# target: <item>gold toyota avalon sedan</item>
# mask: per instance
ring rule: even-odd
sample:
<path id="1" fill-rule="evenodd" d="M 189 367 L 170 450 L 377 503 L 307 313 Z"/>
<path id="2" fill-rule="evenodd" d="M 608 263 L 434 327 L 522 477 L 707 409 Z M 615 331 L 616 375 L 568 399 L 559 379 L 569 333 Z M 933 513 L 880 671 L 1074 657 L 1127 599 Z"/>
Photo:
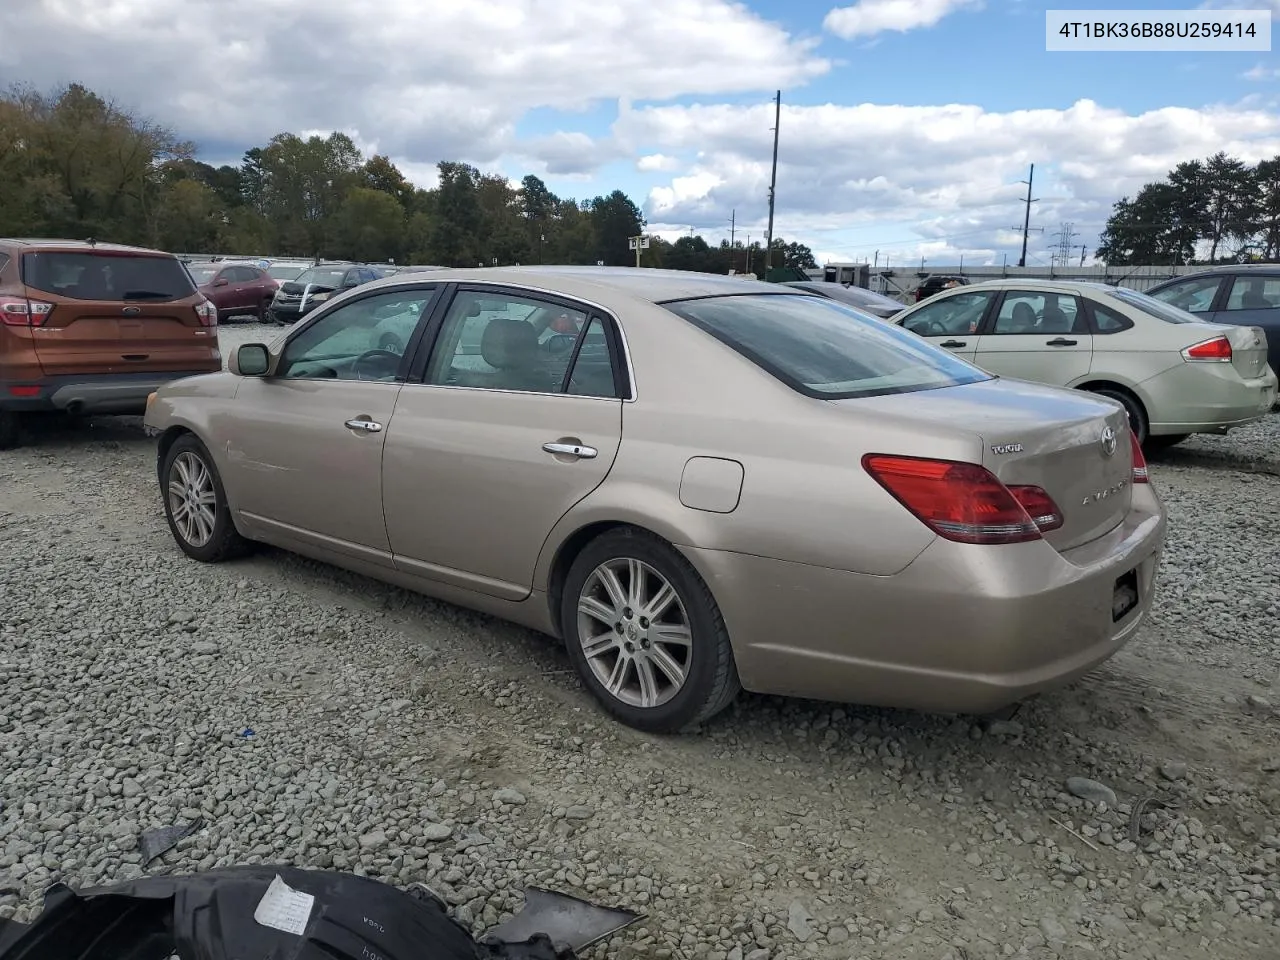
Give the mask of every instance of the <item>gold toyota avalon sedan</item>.
<path id="1" fill-rule="evenodd" d="M 993 376 L 919 337 L 820 296 L 736 277 L 631 268 L 546 267 L 455 270 L 398 276 L 360 286 L 317 309 L 275 343 L 239 346 L 227 372 L 182 379 L 153 394 L 145 422 L 159 436 L 158 469 L 164 509 L 178 546 L 196 561 L 222 562 L 263 541 L 562 638 L 583 681 L 610 714 L 640 729 L 670 733 L 706 721 L 741 690 L 945 712 L 989 712 L 1085 674 L 1132 638 L 1148 612 L 1167 520 L 1121 405 L 1107 398 Z"/>

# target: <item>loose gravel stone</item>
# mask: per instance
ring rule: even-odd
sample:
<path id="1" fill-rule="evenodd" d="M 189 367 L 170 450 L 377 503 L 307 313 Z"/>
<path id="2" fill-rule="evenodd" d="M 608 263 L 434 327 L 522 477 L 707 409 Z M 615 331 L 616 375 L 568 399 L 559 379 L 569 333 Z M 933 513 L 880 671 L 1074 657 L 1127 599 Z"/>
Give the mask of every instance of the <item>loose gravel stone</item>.
<path id="1" fill-rule="evenodd" d="M 694 736 L 655 739 L 604 718 L 572 677 L 562 646 L 523 630 L 274 550 L 219 567 L 191 563 L 173 545 L 159 508 L 153 448 L 133 417 L 55 424 L 42 442 L 0 456 L 0 918 L 30 919 L 50 883 L 92 884 L 255 861 L 348 870 L 396 884 L 427 883 L 475 933 L 518 911 L 526 886 L 545 887 L 646 913 L 643 920 L 588 952 L 589 960 L 814 960 L 1103 956 L 1137 960 L 1271 960 L 1280 955 L 1280 788 L 1273 712 L 1248 699 L 1272 700 L 1280 674 L 1280 538 L 1280 416 L 1221 438 L 1194 438 L 1151 459 L 1152 477 L 1172 516 L 1154 607 L 1136 640 L 1079 684 L 1028 701 L 1015 720 L 988 721 L 748 696 Z M 142 864 L 141 831 L 201 819 L 205 825 L 152 864 Z M 279 328 L 220 327 L 224 356 L 239 342 L 276 338 Z M 1087 773 L 1106 789 L 1101 804 L 1063 788 L 1067 777 Z"/>

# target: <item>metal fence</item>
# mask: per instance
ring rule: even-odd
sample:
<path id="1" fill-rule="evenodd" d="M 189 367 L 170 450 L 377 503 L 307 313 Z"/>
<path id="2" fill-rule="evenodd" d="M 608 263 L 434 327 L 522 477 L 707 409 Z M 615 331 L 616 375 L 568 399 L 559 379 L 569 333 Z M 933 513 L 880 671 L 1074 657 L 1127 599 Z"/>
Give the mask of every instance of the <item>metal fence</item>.
<path id="1" fill-rule="evenodd" d="M 1205 270 L 1205 266 L 1033 266 L 1025 267 L 1007 266 L 925 265 L 924 269 L 907 268 L 875 269 L 864 263 L 834 263 L 825 265 L 826 276 L 831 277 L 833 270 L 843 281 L 846 276 L 856 283 L 864 276 L 868 288 L 905 302 L 914 299 L 915 290 L 930 276 L 959 276 L 974 282 L 997 279 L 1016 278 L 1088 281 L 1128 287 L 1142 292 L 1164 280 Z"/>

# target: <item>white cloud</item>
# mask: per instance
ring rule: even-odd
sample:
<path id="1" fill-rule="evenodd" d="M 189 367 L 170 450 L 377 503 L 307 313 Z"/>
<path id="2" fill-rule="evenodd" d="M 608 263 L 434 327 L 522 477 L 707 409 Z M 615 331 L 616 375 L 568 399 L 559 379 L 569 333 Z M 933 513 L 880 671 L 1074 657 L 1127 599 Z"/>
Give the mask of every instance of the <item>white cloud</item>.
<path id="1" fill-rule="evenodd" d="M 517 121 L 533 108 L 580 109 L 610 99 L 661 100 L 690 95 L 714 96 L 797 86 L 828 71 L 830 63 L 815 54 L 816 40 L 798 40 L 733 0 L 556 0 L 437 0 L 425 6 L 415 0 L 188 0 L 179 10 L 168 0 L 8 0 L 0 5 L 0 75 L 18 76 L 40 88 L 77 80 L 201 141 L 260 143 L 278 132 L 303 128 L 354 130 L 387 152 L 427 161 L 445 158 L 488 164 L 512 148 Z M 563 140 L 543 144 L 549 165 L 570 163 Z"/>
<path id="2" fill-rule="evenodd" d="M 890 31 L 904 32 L 923 27 L 931 27 L 950 14 L 958 11 L 975 9 L 982 6 L 982 0 L 859 0 L 850 6 L 834 8 L 826 15 L 823 25 L 826 30 L 844 39 L 868 36 Z"/>
<path id="3" fill-rule="evenodd" d="M 642 172 L 671 172 L 679 167 L 680 161 L 676 158 L 660 154 L 650 154 L 638 158 L 636 162 L 637 169 Z"/>
<path id="4" fill-rule="evenodd" d="M 1280 78 L 1280 68 L 1267 67 L 1262 64 L 1258 64 L 1241 74 L 1241 78 L 1256 81 L 1264 81 Z"/>
<path id="5" fill-rule="evenodd" d="M 1074 222 L 1084 244 L 1091 246 L 1117 199 L 1166 174 L 1176 163 L 1222 151 L 1250 162 L 1280 154 L 1280 115 L 1273 110 L 1236 105 L 1200 109 L 1170 107 L 1131 114 L 1083 99 L 1066 110 L 1047 109 L 991 112 L 974 105 L 910 106 L 882 105 L 782 107 L 775 234 L 830 248 L 836 235 L 841 246 L 860 245 L 868 257 L 883 240 L 892 250 L 935 258 L 925 241 L 988 256 L 1011 245 L 1013 224 L 1021 225 L 1028 164 L 1036 163 L 1034 224 L 1047 229 L 1032 241 L 1046 247 L 1061 220 Z M 618 121 L 624 138 L 670 152 L 701 150 L 696 162 L 679 176 L 651 190 L 644 209 L 651 220 L 722 230 L 735 209 L 740 232 L 756 232 L 765 222 L 771 148 L 772 109 L 768 106 L 655 106 L 633 110 Z M 906 238 L 896 224 L 913 224 Z"/>

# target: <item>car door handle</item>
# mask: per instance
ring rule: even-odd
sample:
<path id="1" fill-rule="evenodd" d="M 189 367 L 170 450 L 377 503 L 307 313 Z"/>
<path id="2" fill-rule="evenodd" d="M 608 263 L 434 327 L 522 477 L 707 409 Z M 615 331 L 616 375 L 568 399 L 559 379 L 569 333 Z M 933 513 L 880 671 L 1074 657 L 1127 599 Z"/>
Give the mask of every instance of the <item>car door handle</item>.
<path id="1" fill-rule="evenodd" d="M 343 424 L 348 428 L 369 433 L 375 433 L 380 432 L 383 428 L 382 424 L 371 420 L 361 419 L 349 419 Z"/>
<path id="2" fill-rule="evenodd" d="M 1054 346 L 1072 346 L 1077 345 L 1078 341 L 1073 339 L 1059 338 L 1047 341 L 1045 345 Z"/>
<path id="3" fill-rule="evenodd" d="M 593 447 L 569 443 L 555 442 L 544 443 L 542 449 L 546 452 L 556 455 L 570 456 L 582 459 L 594 459 L 598 454 L 598 450 Z"/>
<path id="4" fill-rule="evenodd" d="M 941 346 L 949 348 L 957 348 L 964 347 L 968 344 L 964 341 L 953 340 L 949 340 L 941 343 Z"/>

